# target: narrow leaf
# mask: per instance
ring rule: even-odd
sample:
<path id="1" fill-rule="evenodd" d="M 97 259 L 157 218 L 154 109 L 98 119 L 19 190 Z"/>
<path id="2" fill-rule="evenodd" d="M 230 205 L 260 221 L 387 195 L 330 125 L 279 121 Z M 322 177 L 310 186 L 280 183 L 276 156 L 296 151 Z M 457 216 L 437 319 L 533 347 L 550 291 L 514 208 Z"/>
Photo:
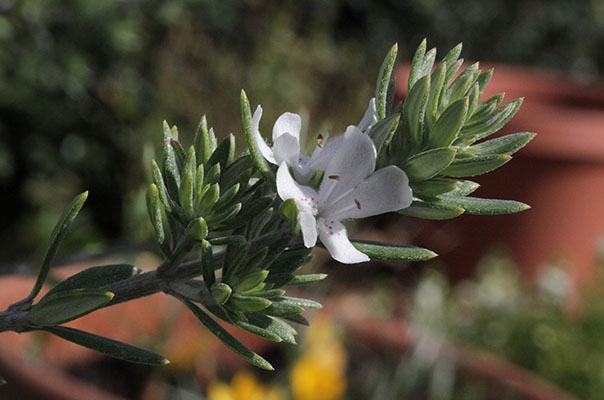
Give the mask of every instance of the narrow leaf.
<path id="1" fill-rule="evenodd" d="M 466 211 L 466 213 L 480 215 L 495 215 L 516 213 L 530 209 L 528 205 L 520 202 L 509 200 L 487 199 L 471 197 L 461 197 L 444 195 L 439 198 L 447 204 L 463 207 Z"/>
<path id="2" fill-rule="evenodd" d="M 429 250 L 420 247 L 403 245 L 396 245 L 387 243 L 368 241 L 353 241 L 353 246 L 358 250 L 369 256 L 371 259 L 382 260 L 405 261 L 423 261 L 431 259 L 437 256 L 437 254 Z"/>
<path id="3" fill-rule="evenodd" d="M 418 81 L 412 88 L 407 97 L 403 105 L 402 118 L 406 143 L 408 143 L 407 148 L 413 150 L 420 147 L 422 143 L 424 116 L 425 111 L 430 88 L 430 77 L 426 76 Z"/>
<path id="4" fill-rule="evenodd" d="M 447 147 L 455 140 L 461 130 L 466 118 L 468 110 L 469 102 L 468 98 L 465 97 L 456 101 L 445 109 L 445 110 L 435 123 L 433 128 L 429 132 L 428 137 L 428 141 L 431 147 Z"/>
<path id="5" fill-rule="evenodd" d="M 233 294 L 229 299 L 228 304 L 232 306 L 235 310 L 240 311 L 258 311 L 263 310 L 270 306 L 272 302 L 264 298 L 252 296 L 246 296 L 237 294 Z"/>
<path id="6" fill-rule="evenodd" d="M 162 217 L 161 207 L 160 203 L 159 190 L 155 184 L 151 184 L 147 190 L 146 199 L 147 209 L 150 220 L 154 230 L 156 240 L 160 245 L 164 243 L 165 238 L 165 234 L 163 226 Z"/>
<path id="7" fill-rule="evenodd" d="M 377 159 L 380 160 L 385 155 L 386 149 L 392 139 L 395 132 L 398 126 L 400 114 L 396 114 L 379 121 L 374 125 L 368 133 L 374 143 L 377 150 Z"/>
<path id="8" fill-rule="evenodd" d="M 505 155 L 496 155 L 494 156 L 489 156 L 457 159 L 441 173 L 444 176 L 459 177 L 470 177 L 486 173 L 500 167 L 506 163 L 511 159 L 511 156 Z"/>
<path id="9" fill-rule="evenodd" d="M 536 135 L 535 133 L 525 132 L 508 135 L 487 141 L 467 148 L 464 152 L 476 156 L 503 155 L 512 155 L 523 147 L 533 139 Z"/>
<path id="10" fill-rule="evenodd" d="M 151 365 L 164 365 L 169 364 L 169 361 L 160 355 L 125 343 L 72 328 L 56 326 L 58 327 L 46 327 L 43 329 L 63 339 L 90 349 L 95 350 L 112 357 L 130 362 Z"/>
<path id="11" fill-rule="evenodd" d="M 194 144 L 198 158 L 199 164 L 206 164 L 208 161 L 212 153 L 210 139 L 207 124 L 206 116 L 204 115 L 201 119 L 199 124 L 195 135 Z"/>
<path id="12" fill-rule="evenodd" d="M 266 161 L 260 152 L 252 127 L 252 116 L 249 102 L 244 91 L 242 89 L 241 96 L 241 105 L 243 125 L 247 140 L 250 154 L 256 166 L 267 182 L 276 190 L 275 178 Z"/>
<path id="13" fill-rule="evenodd" d="M 234 155 L 235 149 L 235 137 L 231 134 L 226 138 L 219 144 L 207 163 L 208 168 L 218 163 L 221 165 L 221 169 L 226 169 L 228 165 L 232 163 Z"/>
<path id="14" fill-rule="evenodd" d="M 80 272 L 64 280 L 51 289 L 45 296 L 46 297 L 59 292 L 82 288 L 89 289 L 95 289 L 127 279 L 140 273 L 140 269 L 132 265 L 124 264 L 116 264 L 114 265 L 108 265 L 91 267 Z"/>
<path id="15" fill-rule="evenodd" d="M 295 275 L 293 280 L 289 282 L 289 285 L 303 285 L 316 282 L 324 279 L 329 275 L 321 273 L 317 273 L 319 274 L 307 274 Z"/>
<path id="16" fill-rule="evenodd" d="M 57 292 L 50 296 L 46 296 L 38 303 L 31 308 L 28 314 L 28 320 L 32 325 L 39 326 L 51 326 L 56 325 L 73 320 L 96 310 L 109 302 L 113 297 L 113 293 L 100 290 L 90 289 L 73 289 L 73 290 Z"/>
<path id="17" fill-rule="evenodd" d="M 210 292 L 212 297 L 218 305 L 223 305 L 231 298 L 232 290 L 230 286 L 224 283 L 215 283 L 211 285 Z"/>
<path id="18" fill-rule="evenodd" d="M 427 45 L 427 40 L 424 38 L 416 50 L 416 51 L 412 60 L 411 66 L 408 79 L 408 91 L 409 93 L 417 81 L 421 78 L 420 73 L 423 63 Z"/>
<path id="19" fill-rule="evenodd" d="M 424 181 L 418 182 L 412 182 L 411 185 L 412 191 L 414 196 L 425 196 L 432 197 L 441 194 L 449 192 L 456 189 L 456 180 L 449 179 L 443 178 L 435 178 Z"/>
<path id="20" fill-rule="evenodd" d="M 454 159 L 455 158 L 456 150 L 452 148 L 442 147 L 423 152 L 410 157 L 406 165 L 402 168 L 407 174 L 411 182 L 421 181 L 426 180 L 436 175 L 449 166 Z"/>
<path id="21" fill-rule="evenodd" d="M 185 299 L 180 299 L 210 331 L 228 347 L 244 359 L 257 367 L 269 370 L 274 370 L 274 368 L 264 359 L 245 346 L 232 336 L 213 319 L 191 302 Z"/>
<path id="22" fill-rule="evenodd" d="M 388 87 L 396 58 L 398 49 L 398 44 L 395 43 L 386 56 L 380 68 L 376 85 L 376 89 L 375 96 L 378 121 L 385 118 L 388 110 L 386 108 L 387 103 Z"/>
<path id="23" fill-rule="evenodd" d="M 215 283 L 216 279 L 215 275 L 215 271 L 213 263 L 213 254 L 212 245 L 207 240 L 203 240 L 201 246 L 201 256 L 202 273 L 203 279 L 208 289 Z"/>
<path id="24" fill-rule="evenodd" d="M 455 206 L 416 200 L 414 200 L 411 206 L 398 211 L 398 213 L 408 216 L 413 217 L 436 220 L 444 220 L 454 218 L 464 213 L 465 209 Z"/>
<path id="25" fill-rule="evenodd" d="M 48 275 L 52 261 L 53 261 L 59 247 L 69 228 L 83 206 L 88 196 L 88 190 L 76 196 L 64 212 L 60 218 L 51 235 L 48 247 L 43 258 L 42 263 L 33 288 L 26 300 L 27 301 L 33 300 L 40 291 Z"/>
<path id="26" fill-rule="evenodd" d="M 295 329 L 286 323 L 277 318 L 272 317 L 263 315 L 258 313 L 247 313 L 246 315 L 248 319 L 251 323 L 268 331 L 276 335 L 281 338 L 285 342 L 291 344 L 296 344 L 294 335 L 298 334 Z"/>
<path id="27" fill-rule="evenodd" d="M 520 108 L 524 98 L 518 98 L 501 107 L 494 113 L 488 116 L 488 119 L 484 119 L 478 123 L 473 123 L 466 126 L 462 129 L 459 136 L 462 143 L 472 143 L 483 138 L 487 137 L 501 129 L 517 112 Z"/>

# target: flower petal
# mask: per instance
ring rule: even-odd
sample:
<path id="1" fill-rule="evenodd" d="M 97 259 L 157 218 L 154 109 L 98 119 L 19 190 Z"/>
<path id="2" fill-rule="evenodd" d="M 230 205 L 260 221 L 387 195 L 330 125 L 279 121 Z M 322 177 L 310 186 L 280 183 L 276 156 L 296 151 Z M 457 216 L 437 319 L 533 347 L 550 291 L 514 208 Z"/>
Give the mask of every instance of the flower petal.
<path id="1" fill-rule="evenodd" d="M 289 133 L 284 133 L 278 137 L 274 140 L 273 149 L 273 155 L 276 162 L 279 166 L 282 162 L 286 162 L 289 166 L 298 166 L 299 162 L 300 151 L 299 144 L 299 138 Z"/>
<path id="2" fill-rule="evenodd" d="M 377 112 L 375 98 L 371 98 L 367 109 L 362 119 L 357 126 L 362 132 L 367 132 L 377 121 Z"/>
<path id="3" fill-rule="evenodd" d="M 312 213 L 308 212 L 300 212 L 300 225 L 303 236 L 305 246 L 308 248 L 315 246 L 317 239 L 317 231 L 316 220 Z"/>
<path id="4" fill-rule="evenodd" d="M 346 192 L 351 190 L 360 183 L 375 170 L 376 154 L 376 150 L 372 140 L 369 136 L 364 134 L 355 126 L 349 126 L 346 131 L 339 149 L 332 156 L 326 168 L 324 177 L 319 190 L 320 196 L 320 203 L 326 206 L 336 201 Z"/>
<path id="5" fill-rule="evenodd" d="M 259 124 L 262 114 L 262 108 L 259 104 L 253 115 L 252 120 L 252 127 L 255 138 L 260 152 L 265 159 L 271 163 L 277 164 L 273 155 L 273 152 L 267 144 L 261 135 L 259 131 Z"/>
<path id="6" fill-rule="evenodd" d="M 282 200 L 294 199 L 296 202 L 301 212 L 312 212 L 316 210 L 318 195 L 316 191 L 310 187 L 298 184 L 291 176 L 287 165 L 284 161 L 278 168 L 276 179 L 278 193 Z"/>
<path id="7" fill-rule="evenodd" d="M 298 114 L 286 112 L 281 115 L 276 121 L 273 127 L 273 142 L 276 142 L 277 138 L 283 134 L 288 133 L 293 136 L 299 141 L 299 137 L 301 128 L 301 119 Z"/>
<path id="8" fill-rule="evenodd" d="M 322 210 L 323 214 L 334 219 L 361 218 L 381 214 L 406 208 L 411 204 L 413 198 L 412 193 L 407 176 L 402 170 L 395 166 L 388 166 L 375 172 L 348 194 L 335 203 L 329 204 L 329 206 Z"/>
<path id="9" fill-rule="evenodd" d="M 346 228 L 340 221 L 321 218 L 319 218 L 317 224 L 321 241 L 334 259 L 342 263 L 349 264 L 364 262 L 369 261 L 369 257 L 355 248 L 349 240 Z"/>
<path id="10" fill-rule="evenodd" d="M 317 146 L 313 152 L 307 164 L 307 168 L 311 169 L 315 171 L 324 171 L 327 167 L 328 163 L 343 143 L 344 135 L 334 137 L 331 139 L 326 138 L 326 144 L 322 147 Z"/>

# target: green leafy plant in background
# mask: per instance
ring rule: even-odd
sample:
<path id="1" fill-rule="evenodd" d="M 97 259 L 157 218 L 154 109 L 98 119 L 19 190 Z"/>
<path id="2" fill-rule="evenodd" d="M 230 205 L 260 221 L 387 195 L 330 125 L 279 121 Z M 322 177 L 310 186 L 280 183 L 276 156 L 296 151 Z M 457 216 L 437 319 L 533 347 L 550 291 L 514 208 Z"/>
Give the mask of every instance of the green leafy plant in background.
<path id="1" fill-rule="evenodd" d="M 28 332 L 42 329 L 71 342 L 129 361 L 150 364 L 164 364 L 168 361 L 155 353 L 61 325 L 104 307 L 160 292 L 177 298 L 221 341 L 247 361 L 260 368 L 272 369 L 271 365 L 228 333 L 216 320 L 223 321 L 275 342 L 295 343 L 293 323 L 307 325 L 303 310 L 321 307 L 316 301 L 286 296 L 287 287 L 311 283 L 325 278 L 326 274 L 296 274 L 299 268 L 311 260 L 310 252 L 319 238 L 335 259 L 350 263 L 374 259 L 420 262 L 437 256 L 433 251 L 416 247 L 364 241 L 350 241 L 340 219 L 359 218 L 391 211 L 423 218 L 451 218 L 466 212 L 477 214 L 501 214 L 522 211 L 529 207 L 518 202 L 467 197 L 479 185 L 460 179 L 497 169 L 532 138 L 534 134 L 516 134 L 477 143 L 500 129 L 518 111 L 521 99 L 501 106 L 502 96 L 479 101 L 493 71 L 480 72 L 476 63 L 455 76 L 462 64 L 459 44 L 432 73 L 436 50 L 426 51 L 425 40 L 416 52 L 409 78 L 410 93 L 405 102 L 393 108 L 395 82 L 392 75 L 397 53 L 396 44 L 387 55 L 378 76 L 374 98 L 359 126 L 350 126 L 341 137 L 318 138 L 315 152 L 306 165 L 298 164 L 307 157 L 294 149 L 296 116 L 286 113 L 275 124 L 273 154 L 259 134 L 260 106 L 253 115 L 246 93 L 241 92 L 241 112 L 248 148 L 237 154 L 233 134 L 220 141 L 203 116 L 190 147 L 183 146 L 177 127 L 164 123 L 162 159 L 151 163 L 152 182 L 147 189 L 147 209 L 164 261 L 153 271 L 142 273 L 132 265 L 109 265 L 89 268 L 61 282 L 36 302 L 60 243 L 88 196 L 87 192 L 76 197 L 55 227 L 32 292 L 0 314 L 0 331 Z M 327 160 L 325 167 L 315 167 L 301 184 L 295 168 L 308 167 L 321 151 Z M 303 192 L 317 195 L 317 204 L 297 195 Z M 278 126 L 287 126 L 287 132 L 280 136 Z M 367 170 L 361 177 L 356 167 Z M 341 169 L 339 176 L 329 171 Z M 289 174 L 292 167 L 296 180 Z"/>

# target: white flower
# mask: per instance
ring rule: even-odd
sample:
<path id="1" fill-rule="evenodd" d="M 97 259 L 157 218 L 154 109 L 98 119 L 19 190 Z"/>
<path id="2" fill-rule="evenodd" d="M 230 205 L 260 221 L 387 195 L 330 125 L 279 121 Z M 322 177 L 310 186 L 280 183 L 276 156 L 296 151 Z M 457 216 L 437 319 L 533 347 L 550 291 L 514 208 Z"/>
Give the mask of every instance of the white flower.
<path id="1" fill-rule="evenodd" d="M 406 174 L 396 166 L 391 166 L 375 171 L 376 151 L 371 139 L 354 126 L 350 126 L 342 137 L 338 151 L 333 154 L 326 167 L 324 178 L 317 193 L 313 188 L 298 184 L 291 176 L 286 162 L 281 163 L 277 175 L 277 187 L 279 196 L 284 200 L 295 199 L 300 213 L 300 223 L 305 246 L 310 248 L 316 245 L 317 235 L 335 260 L 344 263 L 356 263 L 369 261 L 369 257 L 356 249 L 349 240 L 346 229 L 341 221 L 345 219 L 366 217 L 406 208 L 411 204 L 412 194 Z"/>
<path id="2" fill-rule="evenodd" d="M 357 126 L 362 132 L 367 133 L 375 124 L 378 120 L 377 115 L 377 111 L 376 107 L 375 98 L 371 98 L 365 113 L 362 119 Z"/>
<path id="3" fill-rule="evenodd" d="M 316 171 L 324 171 L 327 164 L 333 154 L 339 148 L 342 135 L 328 141 L 320 135 L 315 149 L 310 157 L 300 152 L 300 141 L 301 119 L 298 114 L 286 112 L 279 117 L 274 124 L 272 133 L 273 145 L 272 150 L 267 144 L 262 137 L 259 130 L 259 124 L 262 114 L 262 108 L 259 104 L 252 118 L 252 127 L 260 152 L 267 161 L 278 166 L 284 162 L 293 169 L 296 180 L 303 183 L 307 183 Z M 377 114 L 375 102 L 375 98 L 372 98 L 364 115 L 357 127 L 363 132 L 368 132 L 377 121 Z"/>
<path id="4" fill-rule="evenodd" d="M 262 115 L 262 107 L 259 105 L 254 113 L 252 120 L 252 128 L 260 151 L 264 158 L 269 162 L 278 165 L 284 162 L 288 165 L 292 167 L 296 179 L 305 183 L 314 175 L 316 169 L 310 168 L 309 162 L 311 158 L 300 152 L 300 145 L 299 138 L 301 127 L 301 119 L 299 115 L 287 112 L 281 115 L 274 124 L 273 131 L 273 145 L 272 149 L 266 144 L 259 131 L 259 122 Z"/>

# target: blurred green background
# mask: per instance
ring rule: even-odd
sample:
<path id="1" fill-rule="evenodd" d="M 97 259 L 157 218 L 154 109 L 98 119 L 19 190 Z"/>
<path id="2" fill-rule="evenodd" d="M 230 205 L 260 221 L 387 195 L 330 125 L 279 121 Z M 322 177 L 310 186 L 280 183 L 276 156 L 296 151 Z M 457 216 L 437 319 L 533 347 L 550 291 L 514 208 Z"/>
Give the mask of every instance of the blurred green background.
<path id="1" fill-rule="evenodd" d="M 384 54 L 394 42 L 399 42 L 399 60 L 406 61 L 424 36 L 443 53 L 462 40 L 465 59 L 531 65 L 564 70 L 588 80 L 604 73 L 604 0 L 503 1 L 370 1 L 366 0 L 260 1 L 61 0 L 0 0 L 0 200 L 3 211 L 0 217 L 0 259 L 4 269 L 42 248 L 58 213 L 75 193 L 89 188 L 91 193 L 78 235 L 70 236 L 66 249 L 80 249 L 85 242 L 89 249 L 115 243 L 132 243 L 146 238 L 145 211 L 140 201 L 149 159 L 161 136 L 161 122 L 165 118 L 190 137 L 201 115 L 205 113 L 218 134 L 240 133 L 239 90 L 245 88 L 253 104 L 261 103 L 266 111 L 261 127 L 269 133 L 274 119 L 284 111 L 300 112 L 310 133 L 330 128 L 337 131 L 360 118 L 373 89 L 377 70 Z"/>

